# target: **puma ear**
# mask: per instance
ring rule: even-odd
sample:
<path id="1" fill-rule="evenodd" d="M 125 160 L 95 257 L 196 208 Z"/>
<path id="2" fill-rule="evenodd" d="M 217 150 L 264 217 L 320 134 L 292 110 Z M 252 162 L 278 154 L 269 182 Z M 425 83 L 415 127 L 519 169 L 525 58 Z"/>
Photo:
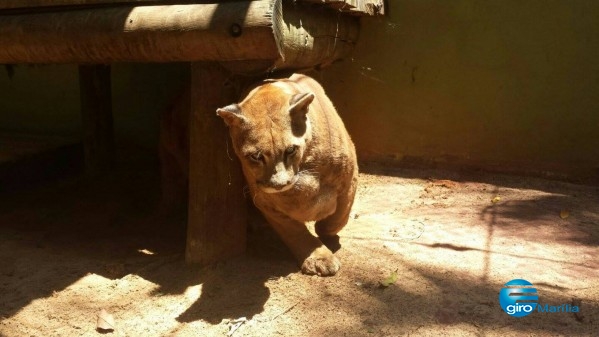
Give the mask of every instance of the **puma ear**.
<path id="1" fill-rule="evenodd" d="M 309 104 L 313 101 L 315 97 L 313 93 L 307 92 L 309 93 L 304 93 L 296 94 L 292 97 L 289 104 L 290 104 L 289 112 L 293 114 L 301 112 L 305 115 L 308 111 Z"/>
<path id="2" fill-rule="evenodd" d="M 240 123 L 245 121 L 247 119 L 241 114 L 241 110 L 237 104 L 233 104 L 225 107 L 224 108 L 220 108 L 216 110 L 216 114 L 222 118 L 228 126 L 238 125 Z"/>

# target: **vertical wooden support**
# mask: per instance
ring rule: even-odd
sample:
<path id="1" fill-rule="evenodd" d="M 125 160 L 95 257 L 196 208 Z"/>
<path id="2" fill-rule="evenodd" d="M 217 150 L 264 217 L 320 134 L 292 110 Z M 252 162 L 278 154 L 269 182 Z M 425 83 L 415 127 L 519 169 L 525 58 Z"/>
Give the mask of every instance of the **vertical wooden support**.
<path id="1" fill-rule="evenodd" d="M 224 123 L 216 114 L 216 109 L 237 101 L 234 86 L 228 83 L 229 73 L 217 63 L 200 62 L 191 64 L 191 92 L 190 137 L 189 193 L 188 224 L 186 254 L 186 262 L 206 265 L 243 253 L 246 246 L 246 233 L 247 211 L 243 191 L 244 182 L 239 161 L 233 150 L 228 131 Z"/>
<path id="2" fill-rule="evenodd" d="M 112 108 L 111 83 L 111 69 L 109 65 L 79 65 L 79 72 L 80 95 L 83 130 L 84 154 L 86 172 L 93 174 L 101 171 L 111 166 L 114 159 L 114 138 Z"/>

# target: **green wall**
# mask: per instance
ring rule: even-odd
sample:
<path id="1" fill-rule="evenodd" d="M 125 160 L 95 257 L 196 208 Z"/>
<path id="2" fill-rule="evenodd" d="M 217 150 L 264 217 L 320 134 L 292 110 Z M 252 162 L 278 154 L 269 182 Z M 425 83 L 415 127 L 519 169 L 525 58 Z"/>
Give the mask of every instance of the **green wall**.
<path id="1" fill-rule="evenodd" d="M 81 130 L 80 104 L 77 65 L 46 65 L 44 66 L 16 66 L 10 78 L 4 68 L 0 66 L 0 132 L 7 133 L 44 134 L 80 138 Z M 114 64 L 112 68 L 112 86 L 114 123 L 117 143 L 155 149 L 158 137 L 159 114 L 166 108 L 181 89 L 188 74 L 188 67 L 183 64 Z"/>
<path id="2" fill-rule="evenodd" d="M 526 1 L 500 0 L 389 0 L 389 15 L 383 19 L 363 19 L 360 39 L 352 59 L 325 71 L 321 79 L 347 124 L 362 158 L 408 161 L 418 158 L 423 160 L 500 168 L 515 171 L 556 171 L 595 175 L 599 174 L 599 2 L 590 0 L 530 0 Z"/>
<path id="3" fill-rule="evenodd" d="M 79 127 L 81 123 L 79 112 L 79 96 L 77 67 L 71 66 L 18 66 L 8 69 L 0 65 L 0 132 L 4 133 L 9 132 L 30 134 L 49 133 L 54 135 L 69 136 L 79 132 Z"/>

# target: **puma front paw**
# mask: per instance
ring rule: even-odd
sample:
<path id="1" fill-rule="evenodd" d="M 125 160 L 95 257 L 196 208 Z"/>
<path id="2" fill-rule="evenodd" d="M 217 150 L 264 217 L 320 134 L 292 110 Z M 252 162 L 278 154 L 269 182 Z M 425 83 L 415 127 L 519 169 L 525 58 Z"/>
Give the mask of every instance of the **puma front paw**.
<path id="1" fill-rule="evenodd" d="M 312 275 L 325 276 L 331 276 L 335 275 L 340 268 L 341 265 L 338 259 L 334 256 L 332 252 L 325 248 L 320 248 L 315 251 L 307 258 L 303 262 L 301 269 L 304 274 Z"/>

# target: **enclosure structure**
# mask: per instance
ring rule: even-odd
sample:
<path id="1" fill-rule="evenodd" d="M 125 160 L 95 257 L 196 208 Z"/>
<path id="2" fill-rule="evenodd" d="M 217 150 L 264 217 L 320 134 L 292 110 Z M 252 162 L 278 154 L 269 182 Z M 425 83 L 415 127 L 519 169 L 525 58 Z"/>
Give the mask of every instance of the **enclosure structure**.
<path id="1" fill-rule="evenodd" d="M 190 152 L 188 225 L 186 255 L 187 261 L 208 264 L 240 253 L 245 250 L 246 215 L 242 175 L 239 162 L 227 153 L 227 129 L 214 113 L 216 109 L 237 100 L 230 81 L 236 81 L 235 75 L 256 76 L 280 69 L 307 69 L 325 66 L 349 55 L 358 38 L 360 15 L 384 15 L 383 0 L 308 1 L 272 0 L 206 2 L 145 0 L 5 0 L 0 6 L 0 64 L 70 63 L 79 64 L 79 72 L 86 169 L 92 172 L 109 168 L 114 152 L 111 100 L 110 62 L 191 62 Z"/>

